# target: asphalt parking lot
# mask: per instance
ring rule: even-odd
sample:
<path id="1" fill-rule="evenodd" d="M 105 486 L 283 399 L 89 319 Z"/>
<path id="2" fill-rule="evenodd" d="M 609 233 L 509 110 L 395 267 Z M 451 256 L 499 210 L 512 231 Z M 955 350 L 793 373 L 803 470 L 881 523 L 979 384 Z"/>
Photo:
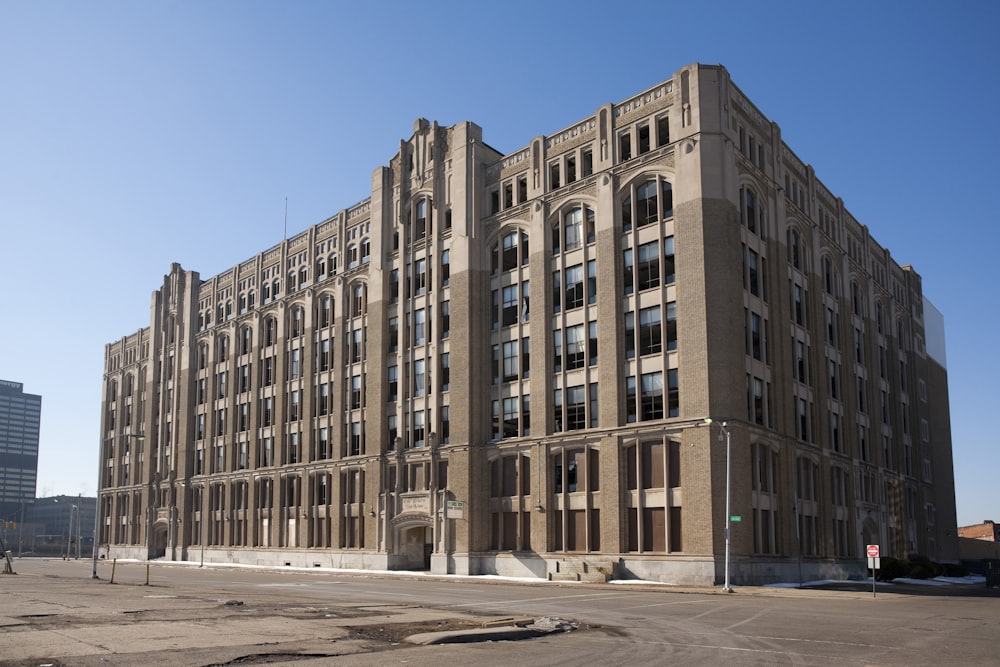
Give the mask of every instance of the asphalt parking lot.
<path id="1" fill-rule="evenodd" d="M 810 589 L 739 588 L 730 596 L 716 589 L 685 589 L 645 585 L 562 585 L 485 579 L 212 567 L 163 563 L 118 563 L 112 585 L 110 563 L 100 562 L 98 581 L 90 577 L 91 562 L 23 558 L 14 561 L 17 574 L 0 576 L 0 665 L 129 665 L 376 664 L 439 665 L 466 662 L 501 665 L 544 664 L 653 664 L 669 656 L 681 664 L 883 664 L 887 665 L 996 664 L 994 632 L 1000 625 L 998 591 L 981 586 L 880 586 L 874 599 L 869 582 L 829 583 Z M 457 645 L 415 645 L 408 637 L 463 633 L 471 643 Z M 532 624 L 559 631 L 502 634 L 503 630 Z M 470 631 L 493 633 L 470 637 Z"/>

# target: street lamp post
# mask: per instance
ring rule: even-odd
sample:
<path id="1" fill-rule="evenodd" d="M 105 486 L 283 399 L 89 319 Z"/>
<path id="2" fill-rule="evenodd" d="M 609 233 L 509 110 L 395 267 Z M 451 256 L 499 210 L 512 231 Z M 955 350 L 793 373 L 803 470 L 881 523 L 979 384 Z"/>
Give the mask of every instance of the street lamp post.
<path id="1" fill-rule="evenodd" d="M 731 525 L 731 433 L 726 422 L 716 422 L 711 418 L 706 418 L 703 422 L 709 425 L 716 423 L 719 425 L 721 432 L 725 434 L 726 444 L 726 488 L 725 511 L 726 515 L 725 520 L 725 549 L 724 592 L 731 593 L 733 592 L 730 582 Z"/>

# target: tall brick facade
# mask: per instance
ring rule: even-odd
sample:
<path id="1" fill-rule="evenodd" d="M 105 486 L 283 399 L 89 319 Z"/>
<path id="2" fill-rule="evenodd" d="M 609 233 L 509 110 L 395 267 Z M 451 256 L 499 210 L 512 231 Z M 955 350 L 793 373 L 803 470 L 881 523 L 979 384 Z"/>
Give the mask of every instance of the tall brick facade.
<path id="1" fill-rule="evenodd" d="M 446 128 L 420 118 L 387 166 L 373 171 L 371 197 L 207 280 L 175 264 L 153 296 L 149 326 L 107 346 L 102 411 L 101 544 L 115 556 L 574 578 L 609 575 L 688 583 L 721 581 L 725 546 L 726 446 L 717 423 L 724 422 L 732 437 L 732 581 L 745 584 L 860 570 L 865 543 L 881 543 L 884 555 L 946 555 L 955 536 L 948 410 L 931 409 L 944 375 L 925 353 L 921 280 L 911 267 L 898 265 L 782 141 L 779 127 L 761 114 L 718 66 L 690 65 L 652 88 L 504 156 L 484 142 L 481 128 L 467 121 Z"/>

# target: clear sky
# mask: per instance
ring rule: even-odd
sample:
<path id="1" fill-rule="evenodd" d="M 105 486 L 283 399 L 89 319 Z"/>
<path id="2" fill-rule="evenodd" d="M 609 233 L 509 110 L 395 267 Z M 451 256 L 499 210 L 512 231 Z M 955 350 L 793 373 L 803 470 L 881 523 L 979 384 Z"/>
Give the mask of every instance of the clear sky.
<path id="1" fill-rule="evenodd" d="M 508 153 L 671 76 L 681 66 L 695 62 L 725 64 L 737 86 L 782 128 L 783 138 L 900 264 L 911 264 L 923 276 L 925 294 L 945 316 L 959 525 L 1000 518 L 1000 439 L 990 414 L 999 408 L 1000 279 L 995 260 L 1000 241 L 996 197 L 1000 89 L 999 4 L 996 0 L 839 2 L 604 2 L 545 0 L 496 2 L 263 2 L 247 1 L 73 2 L 0 0 L 0 285 L 0 376 L 43 396 L 38 495 L 95 493 L 104 345 L 149 324 L 150 297 L 175 261 L 207 278 L 281 241 L 286 196 L 290 236 L 369 196 L 372 171 L 395 153 L 419 116 L 447 125 L 468 119 L 482 126 L 487 144 Z"/>

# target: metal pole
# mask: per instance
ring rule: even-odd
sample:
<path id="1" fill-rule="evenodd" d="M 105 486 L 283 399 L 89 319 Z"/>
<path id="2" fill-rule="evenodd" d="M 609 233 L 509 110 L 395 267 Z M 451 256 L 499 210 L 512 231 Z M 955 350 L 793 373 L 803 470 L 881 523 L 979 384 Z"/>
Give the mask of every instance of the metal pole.
<path id="1" fill-rule="evenodd" d="M 80 555 L 80 530 L 81 514 L 79 505 L 73 505 L 73 508 L 76 510 L 77 518 L 76 526 L 77 530 L 77 535 L 76 544 L 77 550 L 76 559 L 79 559 Z"/>
<path id="2" fill-rule="evenodd" d="M 721 425 L 726 435 L 726 519 L 725 542 L 725 572 L 724 591 L 728 593 L 732 591 L 730 583 L 731 521 L 731 435 L 726 423 L 725 421 Z"/>
<path id="3" fill-rule="evenodd" d="M 206 485 L 203 483 L 200 488 L 201 502 L 201 529 L 200 548 L 200 563 L 199 567 L 203 567 L 205 558 L 205 545 L 207 537 L 207 518 L 205 508 L 207 500 Z"/>
<path id="4" fill-rule="evenodd" d="M 70 505 L 69 509 L 68 524 L 66 534 L 66 546 L 64 555 L 64 559 L 68 559 L 71 555 L 72 527 L 73 529 L 73 510 L 74 506 Z"/>

